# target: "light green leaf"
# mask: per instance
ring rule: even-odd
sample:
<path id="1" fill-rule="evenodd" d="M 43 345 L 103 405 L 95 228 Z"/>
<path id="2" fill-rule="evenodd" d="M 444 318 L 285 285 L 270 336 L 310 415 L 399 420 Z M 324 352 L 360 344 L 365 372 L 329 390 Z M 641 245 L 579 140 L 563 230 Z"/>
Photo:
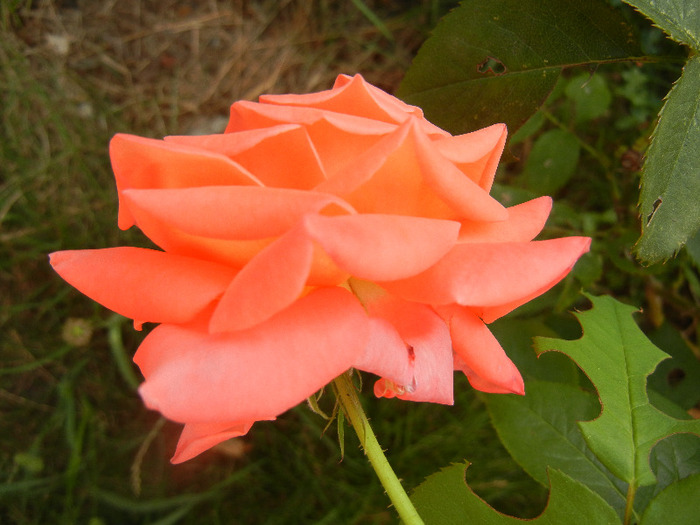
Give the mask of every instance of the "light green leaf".
<path id="1" fill-rule="evenodd" d="M 623 0 L 637 9 L 650 19 L 673 39 L 687 45 L 696 50 L 700 50 L 700 3 L 696 0 Z"/>
<path id="2" fill-rule="evenodd" d="M 526 161 L 524 172 L 527 187 L 541 195 L 553 195 L 566 184 L 573 175 L 577 167 L 580 151 L 580 146 L 576 138 L 570 133 L 561 129 L 552 129 L 542 134 L 536 141 Z"/>
<path id="3" fill-rule="evenodd" d="M 431 36 L 418 52 L 397 93 L 403 100 L 422 107 L 428 119 L 454 133 L 464 133 L 497 122 L 505 122 L 512 133 L 537 110 L 553 88 L 562 69 L 569 66 L 592 65 L 623 59 L 639 59 L 642 55 L 633 30 L 620 15 L 602 0 L 491 0 L 487 1 L 467 0 L 441 20 Z"/>
<path id="4" fill-rule="evenodd" d="M 576 422 L 595 418 L 601 410 L 595 395 L 571 385 L 541 381 L 526 382 L 526 396 L 485 395 L 485 399 L 493 423 L 504 446 L 519 465 L 538 482 L 546 486 L 548 482 L 546 472 L 549 467 L 562 471 L 596 492 L 622 516 L 625 508 L 627 485 L 617 480 L 589 449 Z"/>
<path id="5" fill-rule="evenodd" d="M 700 54 L 688 60 L 681 77 L 669 94 L 659 117 L 643 170 L 640 203 L 640 212 L 642 220 L 642 235 L 636 246 L 638 257 L 648 263 L 660 262 L 674 255 L 688 239 L 700 229 Z"/>
<path id="6" fill-rule="evenodd" d="M 571 341 L 537 338 L 538 352 L 557 350 L 569 355 L 587 375 L 596 387 L 603 409 L 596 420 L 578 423 L 588 446 L 608 469 L 620 479 L 636 487 L 653 484 L 656 480 L 649 464 L 649 457 L 652 447 L 660 440 L 669 435 L 684 432 L 700 435 L 700 420 L 683 420 L 674 418 L 662 412 L 650 404 L 646 390 L 647 378 L 667 355 L 653 345 L 639 329 L 632 319 L 635 308 L 620 303 L 609 297 L 589 297 L 593 304 L 593 309 L 576 314 L 585 334 L 579 340 Z"/>
<path id="7" fill-rule="evenodd" d="M 466 465 L 454 464 L 427 478 L 412 494 L 411 499 L 426 525 L 463 525 L 468 522 L 482 525 L 521 525 L 523 520 L 498 513 L 469 489 L 465 481 Z M 527 522 L 536 525 L 560 525 L 566 523 L 589 523 L 598 525 L 611 524 L 619 524 L 619 519 L 615 511 L 599 496 L 583 485 L 556 470 L 548 471 L 551 489 L 547 508 L 539 517 Z"/>
<path id="8" fill-rule="evenodd" d="M 609 109 L 612 99 L 612 95 L 607 85 L 605 78 L 601 75 L 580 74 L 572 78 L 567 85 L 566 90 L 567 97 L 573 101 L 575 105 L 575 117 L 577 122 L 583 122 L 595 119 L 603 115 Z"/>
<path id="9" fill-rule="evenodd" d="M 700 511 L 700 474 L 683 479 L 669 486 L 651 501 L 643 515 L 640 525 L 686 525 L 697 522 Z"/>

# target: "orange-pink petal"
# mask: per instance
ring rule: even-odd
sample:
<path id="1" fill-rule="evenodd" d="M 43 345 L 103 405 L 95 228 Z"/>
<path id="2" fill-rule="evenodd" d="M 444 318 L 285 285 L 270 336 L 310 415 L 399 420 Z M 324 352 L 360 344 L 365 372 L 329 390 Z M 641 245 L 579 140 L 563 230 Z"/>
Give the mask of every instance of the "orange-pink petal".
<path id="1" fill-rule="evenodd" d="M 255 421 L 249 421 L 251 422 L 193 423 L 186 424 L 180 436 L 175 453 L 171 459 L 171 463 L 178 464 L 191 459 L 218 444 L 229 439 L 247 434 Z"/>
<path id="2" fill-rule="evenodd" d="M 235 277 L 224 294 L 212 316 L 209 328 L 212 333 L 236 331 L 250 328 L 266 320 L 291 304 L 299 297 L 305 286 L 310 272 L 314 247 L 312 242 L 302 229 L 294 229 L 275 241 L 253 258 Z"/>
<path id="3" fill-rule="evenodd" d="M 467 308 L 461 307 L 448 307 L 440 309 L 440 313 L 445 317 L 449 324 L 453 347 L 455 354 L 455 368 L 462 370 L 467 376 L 473 387 L 484 392 L 524 394 L 524 384 L 521 376 L 517 368 L 507 356 L 499 343 L 486 326 L 483 321 Z"/>
<path id="4" fill-rule="evenodd" d="M 334 204 L 349 213 L 354 212 L 347 203 L 332 195 L 309 191 L 251 186 L 204 186 L 191 188 L 169 189 L 125 190 L 122 196 L 138 223 L 146 215 L 170 227 L 188 234 L 202 237 L 235 240 L 251 240 L 282 235 L 289 230 L 307 213 L 317 213 L 327 206 Z"/>
<path id="5" fill-rule="evenodd" d="M 392 293 L 408 300 L 437 305 L 456 303 L 461 305 L 479 307 L 497 307 L 502 305 L 521 304 L 553 286 L 567 274 L 580 256 L 589 250 L 590 239 L 582 237 L 569 237 L 542 241 L 498 243 L 476 243 L 458 244 L 440 261 L 430 269 L 414 277 L 380 284 Z"/>
<path id="6" fill-rule="evenodd" d="M 184 145 L 130 135 L 116 134 L 110 142 L 110 155 L 119 193 L 130 188 L 177 188 L 210 185 L 263 185 L 260 181 L 242 167 L 223 155 Z M 126 229 L 135 223 L 127 206 L 123 205 L 120 197 L 119 218 L 119 228 Z"/>
<path id="7" fill-rule="evenodd" d="M 89 297 L 121 315 L 143 322 L 183 323 L 190 320 L 222 294 L 235 275 L 234 270 L 215 263 L 180 256 L 154 250 L 126 247 L 93 250 L 62 251 L 51 254 L 50 261 L 54 269 L 70 284 Z"/>
<path id="8" fill-rule="evenodd" d="M 155 328 L 139 347 L 135 359 L 146 379 L 139 390 L 146 405 L 172 420 L 189 423 L 212 423 L 226 421 L 253 421 L 275 417 L 304 400 L 352 366 L 362 353 L 368 337 L 367 318 L 363 308 L 352 294 L 342 288 L 324 288 L 315 290 L 272 318 L 249 330 L 222 334 L 212 334 L 174 325 L 162 325 Z"/>
<path id="9" fill-rule="evenodd" d="M 305 227 L 312 238 L 318 242 L 336 263 L 340 267 L 356 277 L 369 280 L 389 280 L 400 279 L 419 273 L 433 265 L 453 247 L 459 231 L 459 222 L 403 216 L 363 214 L 345 216 L 327 217 L 310 215 L 305 218 Z"/>
<path id="10" fill-rule="evenodd" d="M 415 375 L 415 359 L 409 352 L 409 348 L 407 344 L 401 337 L 394 326 L 387 320 L 371 316 L 369 320 L 369 337 L 363 353 L 353 365 L 353 367 L 387 379 L 395 385 L 412 385 Z"/>
<path id="11" fill-rule="evenodd" d="M 402 301 L 388 295 L 366 304 L 370 316 L 386 320 L 394 327 L 408 348 L 409 368 L 414 373 L 410 382 L 397 384 L 385 377 L 379 380 L 375 385 L 374 392 L 379 397 L 398 397 L 405 400 L 432 402 L 446 404 L 453 404 L 453 357 L 449 329 L 441 317 L 431 308 L 425 305 Z"/>
<path id="12" fill-rule="evenodd" d="M 534 239 L 542 230 L 546 222 L 552 207 L 552 198 L 544 196 L 507 208 L 508 218 L 504 221 L 463 221 L 459 237 L 459 243 L 472 242 L 483 243 L 506 242 L 525 242 Z"/>
<path id="13" fill-rule="evenodd" d="M 463 173 L 488 193 L 491 189 L 499 161 L 503 151 L 507 136 L 507 130 L 505 124 L 494 124 L 494 125 L 469 133 L 452 137 L 448 137 L 435 141 L 434 145 L 439 152 L 457 166 Z"/>
<path id="14" fill-rule="evenodd" d="M 314 146 L 305 128 L 297 124 L 284 124 L 266 128 L 230 133 L 200 136 L 173 136 L 165 137 L 165 141 L 199 148 L 226 156 L 250 172 L 267 187 L 311 189 L 325 179 L 325 174 Z"/>
<path id="15" fill-rule="evenodd" d="M 452 162 L 442 155 L 432 142 L 425 136 L 414 131 L 412 135 L 417 161 L 427 185 L 462 218 L 478 221 L 499 221 L 506 220 L 508 215 L 504 207 L 487 192 L 478 182 L 467 176 Z M 497 152 L 489 153 L 485 155 L 489 157 Z M 500 158 L 500 149 L 496 158 Z M 466 143 L 465 148 L 470 146 Z"/>

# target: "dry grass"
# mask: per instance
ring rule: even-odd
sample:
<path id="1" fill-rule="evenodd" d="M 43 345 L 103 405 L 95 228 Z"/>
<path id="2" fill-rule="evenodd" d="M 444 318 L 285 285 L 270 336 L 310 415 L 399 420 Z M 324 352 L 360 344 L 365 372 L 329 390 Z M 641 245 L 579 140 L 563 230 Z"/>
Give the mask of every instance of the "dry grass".
<path id="1" fill-rule="evenodd" d="M 287 0 L 233 1 L 209 0 L 200 2 L 131 0 L 56 2 L 43 0 L 20 10 L 16 33 L 28 58 L 36 67 L 38 78 L 49 63 L 77 112 L 89 117 L 95 113 L 94 104 L 109 104 L 123 114 L 130 129 L 148 130 L 154 135 L 176 132 L 200 131 L 216 116 L 226 116 L 231 102 L 241 99 L 254 99 L 263 92 L 306 92 L 329 88 L 338 73 L 363 73 L 367 79 L 390 91 L 395 88 L 422 38 L 420 28 L 426 18 L 419 4 L 408 24 L 405 13 L 388 13 L 389 2 L 368 2 L 368 6 L 383 16 L 395 39 L 392 43 L 350 2 Z"/>

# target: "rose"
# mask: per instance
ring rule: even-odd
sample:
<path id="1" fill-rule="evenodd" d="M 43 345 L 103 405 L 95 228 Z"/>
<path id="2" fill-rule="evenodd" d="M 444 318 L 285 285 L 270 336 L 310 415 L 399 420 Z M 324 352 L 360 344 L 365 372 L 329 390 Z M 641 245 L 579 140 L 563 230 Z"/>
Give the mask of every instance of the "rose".
<path id="1" fill-rule="evenodd" d="M 488 194 L 506 138 L 505 126 L 498 125 L 455 137 L 426 121 L 420 112 L 357 77 L 339 76 L 332 90 L 312 94 L 262 96 L 259 102 L 235 102 L 226 132 L 217 135 L 150 139 L 127 135 L 115 135 L 109 147 L 119 195 L 119 225 L 123 230 L 135 224 L 163 251 L 129 247 L 57 252 L 50 257 L 55 270 L 78 290 L 137 323 L 158 322 L 134 356 L 146 380 L 139 389 L 146 405 L 185 425 L 172 462 L 182 462 L 228 438 L 246 433 L 255 421 L 276 418 L 352 367 L 381 376 L 374 386 L 375 395 L 448 404 L 453 403 L 453 370 L 462 370 L 475 388 L 488 392 L 524 393 L 521 376 L 485 325 L 542 293 L 564 277 L 591 242 L 581 236 L 533 242 L 550 213 L 551 199 L 543 197 L 506 209 Z"/>

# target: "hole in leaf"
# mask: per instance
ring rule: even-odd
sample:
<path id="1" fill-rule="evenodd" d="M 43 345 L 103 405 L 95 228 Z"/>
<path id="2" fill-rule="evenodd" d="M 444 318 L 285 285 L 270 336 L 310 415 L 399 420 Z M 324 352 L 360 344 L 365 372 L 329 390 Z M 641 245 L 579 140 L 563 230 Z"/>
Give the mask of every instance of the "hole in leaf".
<path id="1" fill-rule="evenodd" d="M 507 70 L 506 66 L 502 62 L 496 58 L 489 56 L 481 63 L 477 66 L 477 72 L 487 75 L 491 74 L 496 76 L 503 75 Z"/>
<path id="2" fill-rule="evenodd" d="M 647 220 L 647 226 L 649 225 L 659 207 L 662 203 L 663 202 L 661 198 L 659 196 L 653 204 L 653 208 L 652 212 L 648 215 Z"/>

